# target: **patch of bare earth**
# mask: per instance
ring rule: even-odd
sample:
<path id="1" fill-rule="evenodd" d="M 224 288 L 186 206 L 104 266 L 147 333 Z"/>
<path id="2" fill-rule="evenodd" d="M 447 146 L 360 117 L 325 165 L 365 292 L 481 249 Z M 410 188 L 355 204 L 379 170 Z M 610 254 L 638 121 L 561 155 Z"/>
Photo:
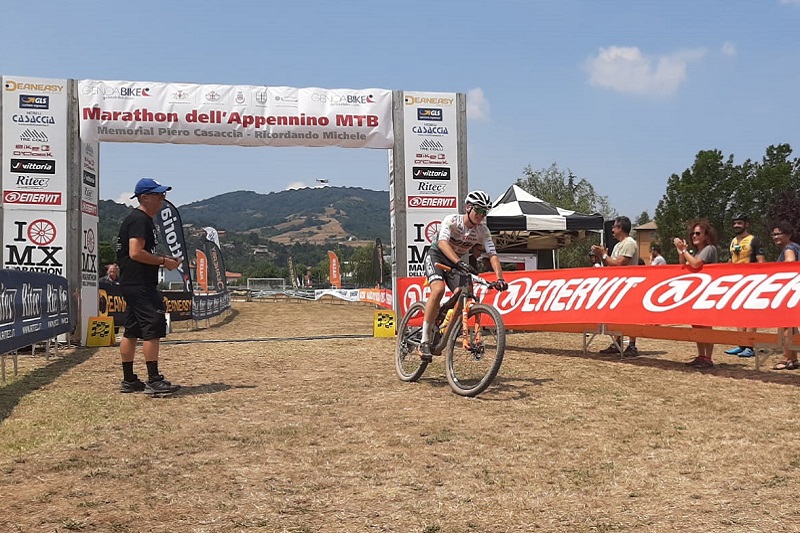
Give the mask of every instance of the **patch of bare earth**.
<path id="1" fill-rule="evenodd" d="M 283 232 L 279 235 L 270 237 L 271 241 L 286 245 L 290 245 L 296 242 L 304 242 L 317 245 L 323 245 L 332 242 L 338 243 L 348 246 L 361 246 L 370 245 L 374 241 L 362 241 L 358 240 L 348 241 L 348 235 L 339 221 L 333 216 L 337 210 L 331 208 L 325 208 L 325 215 L 318 216 L 319 224 L 313 227 L 304 227 L 308 217 L 301 215 L 294 215 L 286 222 L 275 227 Z"/>
<path id="2" fill-rule="evenodd" d="M 639 339 L 640 358 L 628 360 L 582 354 L 582 335 L 543 333 L 512 334 L 498 381 L 476 400 L 451 394 L 438 361 L 417 384 L 402 383 L 394 374 L 393 339 L 314 337 L 341 334 L 371 334 L 374 308 L 356 304 L 236 302 L 237 316 L 223 325 L 200 331 L 171 333 L 169 341 L 218 340 L 227 341 L 164 345 L 161 371 L 185 388 L 168 399 L 116 392 L 120 376 L 117 349 L 78 350 L 44 364 L 41 357 L 22 356 L 21 374 L 0 390 L 0 531 L 185 532 L 343 532 L 366 531 L 418 532 L 637 531 L 799 531 L 800 439 L 800 373 L 754 372 L 753 362 L 717 353 L 718 367 L 708 371 L 689 370 L 683 363 L 695 352 L 692 344 Z M 146 373 L 137 357 L 137 373 Z"/>

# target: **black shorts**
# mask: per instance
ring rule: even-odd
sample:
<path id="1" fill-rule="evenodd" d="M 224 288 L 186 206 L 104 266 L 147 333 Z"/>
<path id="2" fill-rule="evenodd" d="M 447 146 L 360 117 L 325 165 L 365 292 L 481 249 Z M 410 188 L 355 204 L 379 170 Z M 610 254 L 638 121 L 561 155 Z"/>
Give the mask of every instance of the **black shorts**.
<path id="1" fill-rule="evenodd" d="M 458 274 L 453 271 L 447 272 L 443 269 L 436 266 L 436 263 L 441 263 L 452 267 L 456 266 L 440 252 L 430 247 L 423 261 L 424 271 L 429 284 L 435 281 L 443 280 L 451 291 L 462 285 L 462 279 L 463 275 Z"/>
<path id="2" fill-rule="evenodd" d="M 121 287 L 126 303 L 126 314 L 124 337 L 146 340 L 158 339 L 166 336 L 166 321 L 164 305 L 162 297 L 156 286 L 142 285 L 122 285 Z"/>

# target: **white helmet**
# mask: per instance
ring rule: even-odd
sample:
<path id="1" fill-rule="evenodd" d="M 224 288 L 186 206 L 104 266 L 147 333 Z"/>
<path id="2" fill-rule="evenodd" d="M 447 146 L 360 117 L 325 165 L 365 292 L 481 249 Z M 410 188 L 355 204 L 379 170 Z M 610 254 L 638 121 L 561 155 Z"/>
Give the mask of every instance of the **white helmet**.
<path id="1" fill-rule="evenodd" d="M 493 206 L 489 195 L 483 191 L 479 190 L 475 190 L 470 192 L 469 192 L 465 199 L 465 203 L 470 204 L 477 207 L 489 210 Z"/>

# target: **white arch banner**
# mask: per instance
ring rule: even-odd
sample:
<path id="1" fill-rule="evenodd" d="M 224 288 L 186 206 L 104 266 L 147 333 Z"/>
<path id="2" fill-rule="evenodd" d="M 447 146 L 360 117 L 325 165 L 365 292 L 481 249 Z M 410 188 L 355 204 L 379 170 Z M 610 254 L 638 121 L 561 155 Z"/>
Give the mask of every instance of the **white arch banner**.
<path id="1" fill-rule="evenodd" d="M 179 83 L 79 80 L 80 135 L 83 142 L 134 142 L 255 146 L 336 146 L 350 148 L 392 148 L 394 144 L 392 117 L 392 92 L 384 89 L 335 89 L 249 86 L 203 85 Z"/>

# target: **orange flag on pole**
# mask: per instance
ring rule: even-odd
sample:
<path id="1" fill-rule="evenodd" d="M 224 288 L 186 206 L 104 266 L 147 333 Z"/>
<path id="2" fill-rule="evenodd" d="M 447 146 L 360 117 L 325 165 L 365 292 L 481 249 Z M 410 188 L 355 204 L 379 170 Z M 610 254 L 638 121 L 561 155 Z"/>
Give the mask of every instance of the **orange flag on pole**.
<path id="1" fill-rule="evenodd" d="M 208 292 L 208 263 L 206 254 L 200 250 L 196 250 L 196 279 L 199 286 L 203 292 Z"/>
<path id="2" fill-rule="evenodd" d="M 328 251 L 328 255 L 330 263 L 330 267 L 329 274 L 331 285 L 336 288 L 341 288 L 341 276 L 338 257 L 336 255 L 333 251 Z"/>

